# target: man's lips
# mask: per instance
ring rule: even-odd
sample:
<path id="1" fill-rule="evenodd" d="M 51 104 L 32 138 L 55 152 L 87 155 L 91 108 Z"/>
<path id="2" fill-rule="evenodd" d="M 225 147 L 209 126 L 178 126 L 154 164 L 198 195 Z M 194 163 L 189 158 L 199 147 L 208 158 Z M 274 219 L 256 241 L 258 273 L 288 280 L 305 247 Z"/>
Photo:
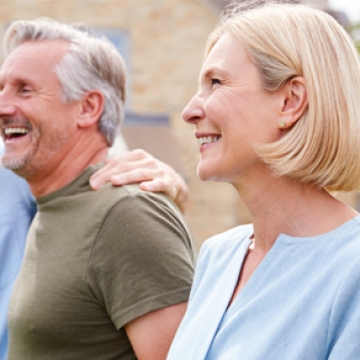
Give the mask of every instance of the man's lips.
<path id="1" fill-rule="evenodd" d="M 30 132 L 30 130 L 28 127 L 14 126 L 7 126 L 9 127 L 5 127 L 2 129 L 3 131 L 5 141 L 7 140 L 11 140 L 11 139 L 23 136 Z"/>

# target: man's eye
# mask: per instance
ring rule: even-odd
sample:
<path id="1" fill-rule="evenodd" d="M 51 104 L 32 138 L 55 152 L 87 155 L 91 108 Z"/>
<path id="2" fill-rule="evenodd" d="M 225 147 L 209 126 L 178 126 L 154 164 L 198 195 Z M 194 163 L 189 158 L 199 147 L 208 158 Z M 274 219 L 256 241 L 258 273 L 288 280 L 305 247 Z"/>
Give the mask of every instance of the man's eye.
<path id="1" fill-rule="evenodd" d="M 214 85 L 221 84 L 220 80 L 215 78 L 212 78 L 211 80 L 211 84 Z"/>
<path id="2" fill-rule="evenodd" d="M 32 90 L 31 88 L 27 86 L 23 86 L 22 88 L 21 86 L 20 92 L 24 94 L 31 92 Z"/>

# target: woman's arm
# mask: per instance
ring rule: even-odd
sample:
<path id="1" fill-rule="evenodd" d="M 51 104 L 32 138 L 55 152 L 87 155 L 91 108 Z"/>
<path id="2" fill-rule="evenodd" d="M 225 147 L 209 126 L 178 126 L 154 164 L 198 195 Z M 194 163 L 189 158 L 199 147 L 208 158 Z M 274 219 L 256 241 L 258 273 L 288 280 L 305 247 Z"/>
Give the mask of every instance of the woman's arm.
<path id="1" fill-rule="evenodd" d="M 128 151 L 111 157 L 107 159 L 105 165 L 94 174 L 90 179 L 90 184 L 93 190 L 98 190 L 101 186 L 110 181 L 113 185 L 117 186 L 135 183 L 140 183 L 141 190 L 156 192 L 165 192 L 184 213 L 188 196 L 188 189 L 184 180 L 173 168 L 157 159 L 143 150 L 138 149 L 136 150 Z"/>

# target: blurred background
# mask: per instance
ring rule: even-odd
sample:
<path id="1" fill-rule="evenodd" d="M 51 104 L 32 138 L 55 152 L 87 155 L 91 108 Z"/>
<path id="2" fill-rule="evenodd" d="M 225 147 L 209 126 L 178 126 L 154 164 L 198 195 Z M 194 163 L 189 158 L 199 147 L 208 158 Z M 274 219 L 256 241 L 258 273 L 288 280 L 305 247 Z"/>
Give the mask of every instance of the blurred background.
<path id="1" fill-rule="evenodd" d="M 193 127 L 185 124 L 181 119 L 181 111 L 197 90 L 197 81 L 202 62 L 204 46 L 208 35 L 214 28 L 222 9 L 231 1 L 225 0 L 20 0 L 0 0 L 0 34 L 1 38 L 10 22 L 21 19 L 34 19 L 41 16 L 47 16 L 63 22 L 83 22 L 92 26 L 95 31 L 108 37 L 116 46 L 126 61 L 128 78 L 128 98 L 126 110 L 126 117 L 122 130 L 126 145 L 120 138 L 111 152 L 119 152 L 126 146 L 131 149 L 142 148 L 174 167 L 187 181 L 190 191 L 189 201 L 185 216 L 198 248 L 206 238 L 242 223 L 249 222 L 249 217 L 233 188 L 228 184 L 209 182 L 201 182 L 196 175 L 196 166 L 198 159 L 198 147 L 193 132 Z M 359 46 L 360 43 L 360 0 L 308 0 L 308 2 L 330 13 L 349 31 Z M 339 194 L 341 198 L 360 211 L 360 200 L 357 194 Z"/>

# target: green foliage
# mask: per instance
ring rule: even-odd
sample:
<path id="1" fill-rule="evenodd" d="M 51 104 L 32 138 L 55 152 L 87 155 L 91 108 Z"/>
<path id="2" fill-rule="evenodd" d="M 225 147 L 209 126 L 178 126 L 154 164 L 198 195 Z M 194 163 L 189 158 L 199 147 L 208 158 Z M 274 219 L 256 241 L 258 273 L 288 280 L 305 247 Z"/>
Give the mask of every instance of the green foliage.
<path id="1" fill-rule="evenodd" d="M 355 45 L 360 53 L 360 22 L 353 24 L 349 27 L 349 32 L 353 39 L 354 39 Z"/>

